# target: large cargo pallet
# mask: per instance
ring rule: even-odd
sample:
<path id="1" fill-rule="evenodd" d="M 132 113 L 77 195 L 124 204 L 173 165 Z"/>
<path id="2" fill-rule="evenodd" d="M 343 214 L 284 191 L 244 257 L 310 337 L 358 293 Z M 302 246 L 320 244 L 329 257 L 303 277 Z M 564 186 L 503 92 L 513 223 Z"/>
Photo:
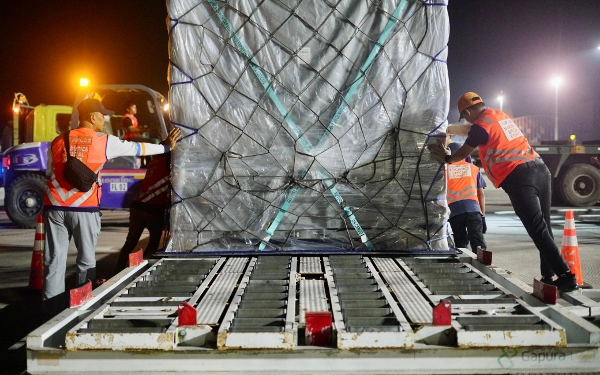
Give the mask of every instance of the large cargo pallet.
<path id="1" fill-rule="evenodd" d="M 533 297 L 531 288 L 495 266 L 483 266 L 469 251 L 454 255 L 371 256 L 349 255 L 298 256 L 294 255 L 242 257 L 167 258 L 126 269 L 93 292 L 93 298 L 82 306 L 65 310 L 27 337 L 28 372 L 32 374 L 69 373 L 156 373 L 177 372 L 283 374 L 312 374 L 326 371 L 333 374 L 515 373 L 590 372 L 600 369 L 600 329 L 594 322 L 600 308 L 596 291 L 577 291 L 562 295 L 558 305 L 548 305 Z M 331 323 L 320 327 L 320 340 L 315 344 L 312 325 L 307 320 L 315 313 L 330 317 Z M 433 311 L 451 305 L 451 324 L 441 326 Z M 179 325 L 180 309 L 192 307 L 196 319 L 193 325 Z"/>

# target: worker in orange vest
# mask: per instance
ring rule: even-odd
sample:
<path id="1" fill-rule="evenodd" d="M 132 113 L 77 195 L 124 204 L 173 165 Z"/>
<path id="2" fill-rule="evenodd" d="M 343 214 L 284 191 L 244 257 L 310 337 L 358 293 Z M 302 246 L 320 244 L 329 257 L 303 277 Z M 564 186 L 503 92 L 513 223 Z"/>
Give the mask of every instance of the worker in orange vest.
<path id="1" fill-rule="evenodd" d="M 483 235 L 487 230 L 487 226 L 485 220 L 485 198 L 483 189 L 487 186 L 481 174 L 479 168 L 471 162 L 471 156 L 469 155 L 464 159 L 447 165 L 446 171 L 447 191 L 447 200 L 450 211 L 450 216 L 449 220 L 453 233 L 454 244 L 458 248 L 466 248 L 469 242 L 473 251 L 477 251 L 478 248 L 486 249 L 486 243 Z M 455 142 L 449 144 L 450 151 L 455 152 L 459 149 L 461 145 Z"/>
<path id="2" fill-rule="evenodd" d="M 67 166 L 67 152 L 92 172 L 98 175 L 107 160 L 120 156 L 136 156 L 153 155 L 168 152 L 174 147 L 182 132 L 177 128 L 172 129 L 162 145 L 146 143 L 122 141 L 117 137 L 102 133 L 106 117 L 115 113 L 106 109 L 98 99 L 85 99 L 78 105 L 79 127 L 70 131 L 68 135 L 60 135 L 54 139 L 48 151 L 47 188 L 44 200 L 45 238 L 44 269 L 44 318 L 49 318 L 66 308 L 65 275 L 69 242 L 73 236 L 77 250 L 77 287 L 82 286 L 88 281 L 96 281 L 96 268 L 95 249 L 101 226 L 99 204 L 101 196 L 100 179 L 96 178 L 96 182 L 92 183 L 87 191 L 79 190 L 72 182 L 70 170 Z M 66 141 L 68 137 L 69 150 L 66 150 Z"/>
<path id="3" fill-rule="evenodd" d="M 137 137 L 140 137 L 143 130 L 139 126 L 138 120 L 135 115 L 137 114 L 137 108 L 136 104 L 132 101 L 128 101 L 125 105 L 125 112 L 121 120 L 121 124 L 125 133 L 123 139 L 130 141 Z"/>
<path id="4" fill-rule="evenodd" d="M 543 161 L 530 145 L 527 139 L 508 115 L 501 111 L 487 107 L 480 96 L 473 92 L 467 92 L 459 98 L 457 107 L 461 118 L 466 119 L 470 126 L 449 127 L 449 133 L 468 136 L 465 142 L 454 154 L 441 144 L 432 144 L 429 148 L 433 157 L 441 163 L 454 163 L 463 159 L 479 147 L 479 156 L 488 177 L 497 189 L 501 187 L 508 195 L 515 211 L 540 253 L 540 265 L 543 282 L 556 286 L 561 291 L 571 291 L 577 288 L 575 277 L 571 272 L 554 240 L 550 222 L 551 190 L 551 174 Z M 556 275 L 558 279 L 552 279 Z"/>

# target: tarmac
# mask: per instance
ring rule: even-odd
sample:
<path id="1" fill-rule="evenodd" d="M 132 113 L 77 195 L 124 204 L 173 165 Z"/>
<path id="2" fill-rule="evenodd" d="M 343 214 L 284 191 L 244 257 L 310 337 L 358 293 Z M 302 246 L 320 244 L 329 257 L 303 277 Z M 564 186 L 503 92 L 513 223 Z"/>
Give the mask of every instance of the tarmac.
<path id="1" fill-rule="evenodd" d="M 41 311 L 41 293 L 28 288 L 32 253 L 35 234 L 35 229 L 20 229 L 11 223 L 7 217 L 3 206 L 0 206 L 0 374 L 19 374 L 26 373 L 26 354 L 25 339 L 27 334 L 43 323 Z M 502 190 L 497 190 L 489 183 L 486 192 L 486 217 L 489 231 L 484 235 L 489 249 L 493 254 L 493 264 L 508 271 L 526 284 L 533 285 L 533 277 L 539 277 L 539 254 L 513 211 L 507 196 Z M 578 244 L 585 283 L 600 288 L 600 206 L 592 208 L 580 208 L 552 207 L 552 225 L 556 243 L 561 247 L 565 214 L 566 209 L 571 209 L 575 212 Z M 112 277 L 119 251 L 125 240 L 128 222 L 128 211 L 103 211 L 101 231 L 96 252 L 98 277 L 107 279 Z M 69 248 L 66 288 L 74 288 L 74 280 L 76 250 L 72 242 Z M 147 240 L 147 231 L 137 246 L 145 247 Z M 0 187 L 0 203 L 4 202 L 4 191 Z"/>

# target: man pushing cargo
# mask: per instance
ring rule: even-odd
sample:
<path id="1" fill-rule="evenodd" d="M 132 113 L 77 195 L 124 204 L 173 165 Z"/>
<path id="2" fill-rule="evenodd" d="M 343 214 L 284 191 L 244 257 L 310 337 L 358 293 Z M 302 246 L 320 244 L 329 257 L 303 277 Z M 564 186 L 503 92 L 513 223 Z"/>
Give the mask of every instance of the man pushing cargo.
<path id="1" fill-rule="evenodd" d="M 121 156 L 140 156 L 160 154 L 167 152 L 174 148 L 181 132 L 178 128 L 172 129 L 162 145 L 147 143 L 122 141 L 117 137 L 102 133 L 105 121 L 104 115 L 113 115 L 113 111 L 107 110 L 97 99 L 85 99 L 78 105 L 79 127 L 55 138 L 48 150 L 47 189 L 44 204 L 45 230 L 46 228 L 44 263 L 44 312 L 46 319 L 51 317 L 66 307 L 65 293 L 65 276 L 68 248 L 72 236 L 77 249 L 77 286 L 83 285 L 89 280 L 96 281 L 96 268 L 95 250 L 100 228 L 100 217 L 99 206 L 101 192 L 98 174 L 107 160 Z"/>
<path id="2" fill-rule="evenodd" d="M 550 223 L 551 189 L 551 175 L 547 167 L 509 116 L 501 111 L 487 107 L 479 95 L 473 92 L 467 92 L 458 99 L 458 109 L 461 119 L 465 118 L 472 125 L 466 128 L 456 127 L 459 131 L 455 131 L 449 127 L 449 132 L 467 136 L 465 143 L 454 153 L 440 144 L 433 144 L 429 146 L 432 156 L 442 163 L 452 163 L 463 159 L 479 147 L 479 156 L 488 177 L 496 188 L 502 188 L 508 195 L 515 211 L 540 253 L 541 281 L 555 286 L 561 291 L 570 291 L 577 288 L 575 277 L 570 271 L 554 240 Z M 555 275 L 559 277 L 553 281 Z"/>

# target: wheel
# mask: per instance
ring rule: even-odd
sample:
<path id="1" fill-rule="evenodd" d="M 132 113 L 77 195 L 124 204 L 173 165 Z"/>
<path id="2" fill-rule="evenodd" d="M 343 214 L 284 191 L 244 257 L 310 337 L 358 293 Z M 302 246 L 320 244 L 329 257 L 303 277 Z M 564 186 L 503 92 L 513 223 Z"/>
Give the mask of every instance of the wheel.
<path id="1" fill-rule="evenodd" d="M 558 192 L 563 201 L 569 205 L 581 207 L 595 205 L 600 198 L 600 171 L 596 168 L 587 164 L 576 164 L 569 167 L 559 176 Z"/>
<path id="2" fill-rule="evenodd" d="M 7 215 L 12 222 L 24 228 L 35 228 L 37 221 L 37 216 L 42 213 L 46 186 L 44 178 L 40 175 L 34 174 L 21 175 L 16 179 L 10 185 L 5 191 L 5 207 Z"/>

